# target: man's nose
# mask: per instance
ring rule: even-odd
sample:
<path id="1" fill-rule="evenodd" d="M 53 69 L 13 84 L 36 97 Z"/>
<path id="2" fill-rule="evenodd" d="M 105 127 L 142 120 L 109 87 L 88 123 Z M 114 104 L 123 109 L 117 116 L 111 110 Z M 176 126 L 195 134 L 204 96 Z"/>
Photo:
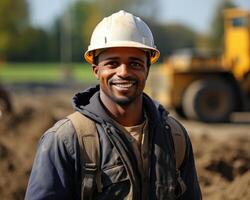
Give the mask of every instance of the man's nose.
<path id="1" fill-rule="evenodd" d="M 122 64 L 118 67 L 117 75 L 123 77 L 127 77 L 129 74 L 129 67 L 125 64 L 124 63 Z"/>

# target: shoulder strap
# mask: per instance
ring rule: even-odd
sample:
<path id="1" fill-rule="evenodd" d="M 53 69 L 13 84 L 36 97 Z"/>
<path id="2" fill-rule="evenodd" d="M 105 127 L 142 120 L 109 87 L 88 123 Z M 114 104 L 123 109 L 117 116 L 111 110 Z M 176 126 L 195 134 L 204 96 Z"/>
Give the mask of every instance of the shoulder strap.
<path id="1" fill-rule="evenodd" d="M 180 167 L 184 159 L 185 155 L 187 141 L 186 140 L 185 134 L 185 130 L 179 122 L 172 117 L 167 114 L 169 114 L 159 102 L 155 101 L 154 102 L 154 103 L 157 109 L 159 109 L 165 121 L 170 127 L 173 140 L 174 144 L 176 161 L 176 169 L 178 170 Z"/>
<path id="2" fill-rule="evenodd" d="M 95 123 L 84 115 L 77 111 L 66 117 L 71 120 L 76 132 L 79 144 L 80 151 L 81 167 L 82 167 L 81 172 L 82 180 L 81 193 L 82 199 L 92 199 L 93 190 L 95 183 L 99 192 L 101 190 L 101 186 L 99 169 L 100 163 L 100 155 L 99 138 L 96 127 Z"/>
<path id="3" fill-rule="evenodd" d="M 166 120 L 171 129 L 171 132 L 174 144 L 175 150 L 176 164 L 176 168 L 178 168 L 179 169 L 183 161 L 185 156 L 186 146 L 186 140 L 184 130 L 182 126 L 172 117 L 167 115 Z"/>
<path id="4" fill-rule="evenodd" d="M 166 119 L 167 124 L 170 126 L 171 130 L 171 134 L 173 139 L 175 151 L 176 163 L 176 173 L 177 181 L 179 186 L 177 194 L 178 193 L 177 197 L 181 196 L 186 190 L 187 189 L 186 185 L 181 177 L 180 172 L 180 167 L 184 159 L 186 151 L 186 147 L 187 143 L 185 135 L 185 131 L 181 124 L 171 116 L 167 116 Z"/>

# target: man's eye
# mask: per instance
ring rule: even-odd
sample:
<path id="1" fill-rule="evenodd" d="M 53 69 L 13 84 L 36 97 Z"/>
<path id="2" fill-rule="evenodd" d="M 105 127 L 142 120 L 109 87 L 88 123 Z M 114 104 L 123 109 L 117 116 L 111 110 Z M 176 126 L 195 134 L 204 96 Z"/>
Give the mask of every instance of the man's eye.
<path id="1" fill-rule="evenodd" d="M 134 68 L 139 69 L 143 67 L 143 65 L 137 62 L 131 62 L 130 65 L 130 67 Z"/>
<path id="2" fill-rule="evenodd" d="M 108 62 L 104 65 L 110 67 L 115 67 L 119 66 L 119 63 L 116 61 L 111 61 L 109 62 Z"/>

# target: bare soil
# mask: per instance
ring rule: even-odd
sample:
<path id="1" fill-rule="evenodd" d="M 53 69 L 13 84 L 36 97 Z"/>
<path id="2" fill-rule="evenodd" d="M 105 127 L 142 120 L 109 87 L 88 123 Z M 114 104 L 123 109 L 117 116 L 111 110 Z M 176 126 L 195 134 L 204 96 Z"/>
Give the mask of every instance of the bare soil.
<path id="1" fill-rule="evenodd" d="M 38 140 L 43 133 L 58 120 L 72 112 L 71 101 L 72 92 L 61 92 L 55 93 L 37 93 L 33 94 L 29 93 L 12 94 L 12 99 L 14 110 L 14 114 L 0 118 L 0 198 L 2 200 L 16 200 L 23 199 L 25 192 Z M 250 199 L 250 122 L 237 122 L 225 124 L 205 124 L 196 122 L 182 121 L 189 132 L 193 145 L 196 161 L 197 170 L 203 195 L 203 199 L 208 200 L 213 200 L 226 199 L 231 200 Z"/>

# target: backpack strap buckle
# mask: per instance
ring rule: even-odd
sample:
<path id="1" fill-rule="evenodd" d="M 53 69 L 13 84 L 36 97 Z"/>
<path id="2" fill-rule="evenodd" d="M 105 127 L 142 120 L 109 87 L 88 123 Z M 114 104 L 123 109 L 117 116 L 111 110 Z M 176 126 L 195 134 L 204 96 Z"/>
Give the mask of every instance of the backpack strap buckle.
<path id="1" fill-rule="evenodd" d="M 94 163 L 84 163 L 83 168 L 81 169 L 85 170 L 83 172 L 87 174 L 91 174 L 95 175 L 95 174 L 97 170 L 97 165 Z"/>

